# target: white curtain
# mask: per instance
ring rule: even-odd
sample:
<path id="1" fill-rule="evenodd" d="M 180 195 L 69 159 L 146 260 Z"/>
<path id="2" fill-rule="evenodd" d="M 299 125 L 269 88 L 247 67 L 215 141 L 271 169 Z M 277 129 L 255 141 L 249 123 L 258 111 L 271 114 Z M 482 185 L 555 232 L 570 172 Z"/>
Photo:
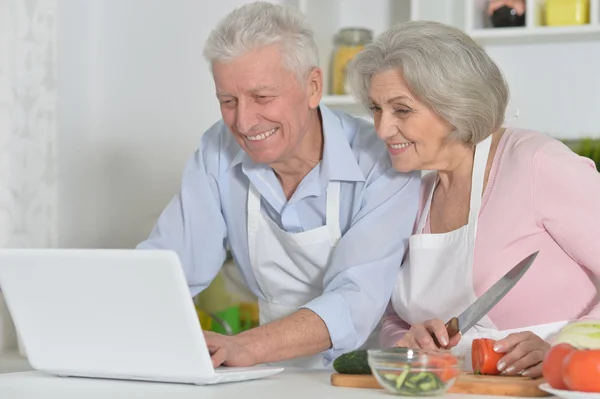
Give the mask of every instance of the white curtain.
<path id="1" fill-rule="evenodd" d="M 57 123 L 57 50 L 57 0 L 0 0 L 0 247 L 22 248 L 33 247 L 54 247 L 57 241 L 56 127 Z M 14 331 L 0 295 L 0 350 L 8 346 L 14 346 Z"/>

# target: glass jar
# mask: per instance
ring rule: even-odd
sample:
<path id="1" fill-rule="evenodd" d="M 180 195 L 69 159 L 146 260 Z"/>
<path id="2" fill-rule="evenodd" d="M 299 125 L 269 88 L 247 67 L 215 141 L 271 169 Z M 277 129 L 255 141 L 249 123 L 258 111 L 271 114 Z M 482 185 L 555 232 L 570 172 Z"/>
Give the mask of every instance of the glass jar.
<path id="1" fill-rule="evenodd" d="M 351 28 L 343 28 L 335 35 L 334 42 L 335 46 L 332 54 L 330 78 L 329 93 L 333 95 L 341 95 L 348 94 L 349 92 L 346 70 L 348 63 L 353 59 L 356 54 L 362 50 L 365 45 L 371 42 L 373 36 L 372 31 L 364 28 Z"/>

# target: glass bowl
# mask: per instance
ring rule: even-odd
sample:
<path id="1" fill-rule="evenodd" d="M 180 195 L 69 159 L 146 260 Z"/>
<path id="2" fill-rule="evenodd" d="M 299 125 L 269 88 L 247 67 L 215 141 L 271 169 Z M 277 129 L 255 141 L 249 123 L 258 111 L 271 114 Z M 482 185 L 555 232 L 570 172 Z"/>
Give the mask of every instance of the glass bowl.
<path id="1" fill-rule="evenodd" d="M 381 350 L 368 350 L 368 362 L 373 374 L 381 385 L 388 391 L 397 395 L 410 396 L 430 396 L 443 395 L 454 383 L 461 369 L 464 357 L 454 355 L 448 350 L 428 350 L 401 348 L 392 348 Z"/>

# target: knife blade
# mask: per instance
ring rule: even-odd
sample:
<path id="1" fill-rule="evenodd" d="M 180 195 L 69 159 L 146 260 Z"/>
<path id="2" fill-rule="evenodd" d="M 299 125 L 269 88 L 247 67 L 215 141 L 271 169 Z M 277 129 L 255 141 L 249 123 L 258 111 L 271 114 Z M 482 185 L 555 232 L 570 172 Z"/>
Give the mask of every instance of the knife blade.
<path id="1" fill-rule="evenodd" d="M 490 311 L 512 288 L 521 278 L 529 268 L 537 256 L 540 251 L 536 251 L 525 258 L 521 261 L 502 277 L 479 298 L 458 316 L 451 319 L 445 324 L 449 338 L 459 333 L 463 334 L 470 329 Z M 441 347 L 435 336 L 432 331 L 432 336 L 436 345 Z"/>

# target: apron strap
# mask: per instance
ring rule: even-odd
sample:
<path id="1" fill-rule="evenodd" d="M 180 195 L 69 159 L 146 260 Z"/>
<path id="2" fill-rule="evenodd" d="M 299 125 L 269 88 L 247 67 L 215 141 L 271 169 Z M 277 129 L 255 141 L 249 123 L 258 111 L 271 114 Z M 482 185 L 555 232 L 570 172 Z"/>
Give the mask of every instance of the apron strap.
<path id="1" fill-rule="evenodd" d="M 327 190 L 326 207 L 326 224 L 328 227 L 331 244 L 336 245 L 341 237 L 341 233 L 339 216 L 340 210 L 339 204 L 340 204 L 340 181 L 329 182 Z"/>
<path id="2" fill-rule="evenodd" d="M 491 146 L 492 137 L 491 135 L 476 146 L 474 160 L 471 183 L 470 208 L 468 220 L 468 224 L 472 226 L 476 229 L 479 212 L 481 207 L 485 173 L 488 158 Z M 416 232 L 417 234 L 421 234 L 425 226 L 429 213 L 434 192 L 438 182 L 438 178 L 436 174 L 435 182 L 428 194 L 427 201 L 423 209 Z"/>
<path id="3" fill-rule="evenodd" d="M 253 185 L 251 181 L 249 183 L 248 202 L 247 207 L 248 211 L 260 211 L 261 207 L 261 195 L 257 188 Z"/>
<path id="4" fill-rule="evenodd" d="M 491 135 L 476 146 L 472 176 L 470 201 L 469 222 L 470 225 L 476 226 L 480 209 L 481 207 L 486 167 L 491 145 L 492 137 Z"/>
<path id="5" fill-rule="evenodd" d="M 433 195 L 438 182 L 437 172 L 430 172 L 435 174 L 435 180 L 428 194 L 427 200 L 425 205 L 422 211 L 416 232 L 416 234 L 422 234 L 428 217 L 431 206 Z"/>

